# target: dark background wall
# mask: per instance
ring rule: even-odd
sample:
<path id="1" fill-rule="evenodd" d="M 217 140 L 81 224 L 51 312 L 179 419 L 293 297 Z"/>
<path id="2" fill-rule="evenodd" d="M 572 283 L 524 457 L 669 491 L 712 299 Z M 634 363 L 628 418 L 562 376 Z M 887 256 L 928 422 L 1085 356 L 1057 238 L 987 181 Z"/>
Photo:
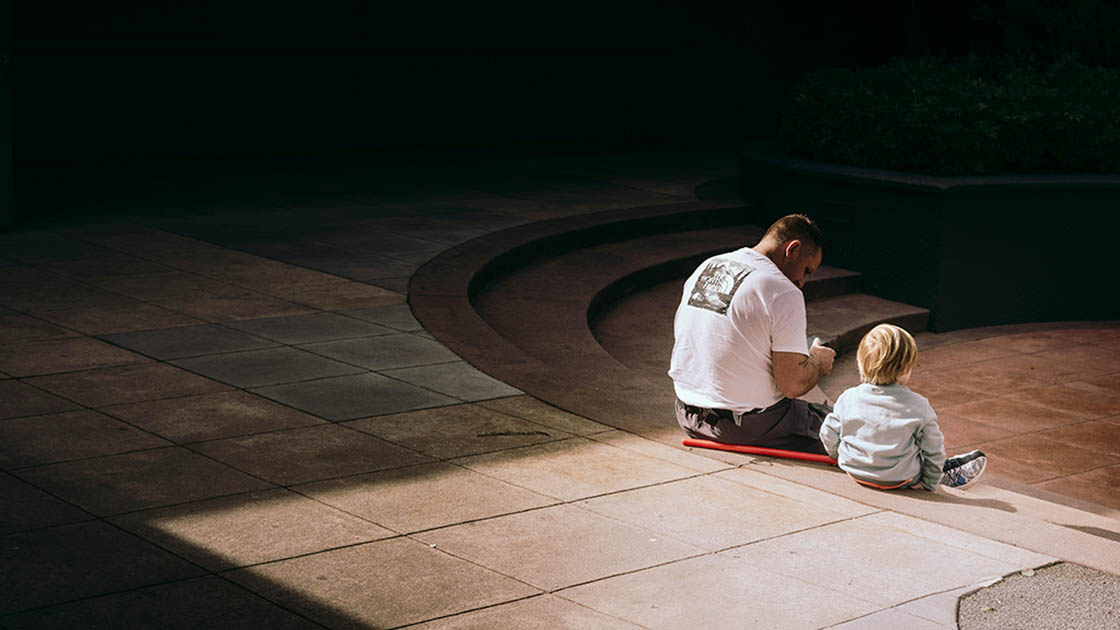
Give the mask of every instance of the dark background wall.
<path id="1" fill-rule="evenodd" d="M 825 8 L 803 1 L 781 3 L 684 1 L 448 2 L 389 3 L 337 0 L 314 2 L 147 0 L 98 3 L 66 1 L 17 3 L 14 9 L 14 139 L 17 164 L 44 164 L 104 159 L 324 152 L 410 147 L 606 140 L 616 142 L 733 142 L 770 133 L 787 90 L 801 70 L 824 63 L 872 63 L 905 51 L 907 39 L 905 3 L 883 1 Z"/>
<path id="2" fill-rule="evenodd" d="M 12 154 L 12 105 L 11 92 L 12 82 L 10 61 L 12 52 L 11 13 L 11 0 L 0 0 L 0 227 L 11 225 L 14 219 L 14 211 L 13 207 L 14 193 Z"/>

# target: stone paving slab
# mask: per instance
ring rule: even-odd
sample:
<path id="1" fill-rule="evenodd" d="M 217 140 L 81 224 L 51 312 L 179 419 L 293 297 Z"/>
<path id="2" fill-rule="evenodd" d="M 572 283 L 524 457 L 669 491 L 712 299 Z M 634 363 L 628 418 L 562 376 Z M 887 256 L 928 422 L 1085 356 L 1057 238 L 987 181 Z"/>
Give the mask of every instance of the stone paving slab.
<path id="1" fill-rule="evenodd" d="M 216 460 L 253 475 L 280 485 L 290 485 L 428 462 L 430 458 L 372 436 L 338 425 L 328 424 L 262 433 L 194 444 L 192 448 Z"/>
<path id="2" fill-rule="evenodd" d="M 233 437 L 244 435 L 326 423 L 324 420 L 250 393 L 235 390 L 208 394 L 101 407 L 103 412 L 179 444 Z"/>
<path id="3" fill-rule="evenodd" d="M 882 606 L 893 606 L 931 593 L 967 585 L 986 578 L 997 577 L 1028 567 L 1020 562 L 1012 562 L 964 550 L 956 546 L 918 536 L 907 530 L 873 521 L 870 517 L 841 522 L 760 542 L 728 551 L 722 554 L 761 568 L 875 602 Z M 888 573 L 881 569 L 886 566 L 892 568 Z"/>
<path id="4" fill-rule="evenodd" d="M 718 461 L 684 450 L 675 448 L 622 431 L 616 430 L 594 433 L 585 436 L 591 440 L 629 451 L 652 459 L 659 460 L 681 467 L 704 473 L 710 473 L 727 469 L 727 465 Z"/>
<path id="5" fill-rule="evenodd" d="M 229 323 L 227 326 L 259 337 L 286 344 L 305 344 L 309 343 L 387 334 L 392 332 L 391 328 L 329 312 L 321 312 L 308 315 L 247 320 Z"/>
<path id="6" fill-rule="evenodd" d="M 949 625 L 936 623 L 920 617 L 902 612 L 897 608 L 889 608 L 853 620 L 827 627 L 831 630 L 880 630 L 898 628 L 905 628 L 909 630 L 956 630 L 956 624 Z"/>
<path id="7" fill-rule="evenodd" d="M 450 363 L 386 370 L 381 371 L 384 375 L 466 401 L 477 401 L 519 395 L 521 391 L 491 377 L 462 361 L 458 361 Z"/>
<path id="8" fill-rule="evenodd" d="M 373 280 L 397 277 L 409 277 L 417 269 L 417 264 L 375 254 L 356 254 L 339 249 L 335 252 L 310 255 L 298 253 L 284 258 L 299 265 L 345 278 L 368 283 Z"/>
<path id="9" fill-rule="evenodd" d="M 371 370 L 382 370 L 432 364 L 454 362 L 458 360 L 457 356 L 441 344 L 409 334 L 391 334 L 350 340 L 305 344 L 300 347 L 314 353 L 356 366 Z"/>
<path id="10" fill-rule="evenodd" d="M 213 322 L 224 322 L 290 315 L 307 314 L 316 310 L 310 307 L 243 289 L 235 290 L 224 293 L 210 292 L 199 294 L 189 294 L 169 297 L 153 298 L 151 302 L 167 309 L 179 312 L 204 321 Z"/>
<path id="11" fill-rule="evenodd" d="M 862 516 L 874 512 L 877 508 L 814 486 L 789 481 L 778 476 L 760 472 L 765 469 L 765 463 L 757 467 L 737 468 L 716 473 L 715 477 L 734 482 L 766 493 L 770 495 L 789 499 L 850 517 Z"/>
<path id="12" fill-rule="evenodd" d="M 529 396 L 518 396 L 480 402 L 479 406 L 505 413 L 546 426 L 577 435 L 588 435 L 605 431 L 612 430 L 612 427 L 563 411 Z"/>
<path id="13" fill-rule="evenodd" d="M 243 334 L 224 326 L 208 324 L 204 325 L 100 336 L 104 340 L 114 344 L 157 359 L 167 360 L 272 347 L 278 344 L 258 336 Z"/>
<path id="14" fill-rule="evenodd" d="M 1106 466 L 1056 479 L 1035 484 L 1037 488 L 1055 492 L 1099 505 L 1113 504 L 1120 495 L 1120 465 Z M 1120 540 L 1120 532 L 1112 531 L 1115 540 Z"/>
<path id="15" fill-rule="evenodd" d="M 957 630 L 957 608 L 959 599 L 963 596 L 978 589 L 991 584 L 992 580 L 985 580 L 978 583 L 963 587 L 929 595 L 887 610 L 892 610 L 934 623 L 951 630 Z"/>
<path id="16" fill-rule="evenodd" d="M 12 613 L 57 603 L 201 575 L 204 570 L 153 545 L 102 522 L 93 521 L 10 534 L 0 537 L 0 547 L 6 552 L 0 555 L 0 587 L 6 595 L 0 599 L 0 614 Z"/>
<path id="17" fill-rule="evenodd" d="M 1030 402 L 1034 402 L 1058 410 L 1066 410 L 1078 414 L 1087 419 L 1095 419 L 1120 414 L 1120 393 L 1098 392 L 1089 397 L 1080 387 L 1074 387 L 1070 384 L 1038 388 L 1022 394 L 1021 399 Z"/>
<path id="18" fill-rule="evenodd" d="M 4 249 L 7 256 L 23 264 L 40 264 L 60 260 L 72 260 L 92 257 L 109 253 L 107 249 L 96 244 L 82 240 L 69 238 L 48 232 L 22 233 L 5 235 Z"/>
<path id="19" fill-rule="evenodd" d="M 192 373 L 174 366 L 162 363 L 149 362 L 140 364 L 89 370 L 29 378 L 25 382 L 89 407 L 99 407 L 118 404 L 211 393 L 231 389 L 227 385 Z"/>
<path id="20" fill-rule="evenodd" d="M 32 317 L 6 309 L 0 309 L 0 338 L 4 339 L 6 343 L 13 343 L 81 336 L 76 332 L 37 318 Z"/>
<path id="21" fill-rule="evenodd" d="M 402 533 L 410 533 L 508 514 L 555 504 L 555 500 L 451 464 L 433 463 L 295 486 L 295 490 L 319 501 Z"/>
<path id="22" fill-rule="evenodd" d="M 7 473 L 0 473 L 0 534 L 5 534 L 94 519 L 91 514 L 52 496 L 33 486 Z"/>
<path id="23" fill-rule="evenodd" d="M 1078 447 L 1061 442 L 1048 440 L 1048 448 L 1044 450 L 1037 448 L 1037 437 L 1033 435 L 1022 435 L 983 444 L 984 451 L 989 457 L 990 465 L 998 465 L 1001 475 L 1026 483 L 1036 483 L 1083 472 L 1104 466 L 1120 464 L 1120 457 Z"/>
<path id="24" fill-rule="evenodd" d="M 381 255 L 411 263 L 418 264 L 425 262 L 445 249 L 446 245 L 399 234 L 387 233 L 372 233 L 365 230 L 349 234 L 331 235 L 321 238 L 324 242 L 336 244 L 344 247 L 350 245 L 360 246 Z"/>
<path id="25" fill-rule="evenodd" d="M 218 571 L 248 566 L 371 541 L 393 536 L 394 532 L 285 489 L 274 489 L 195 502 L 183 505 L 136 512 L 110 519 L 115 524 L 212 571 Z"/>
<path id="26" fill-rule="evenodd" d="M 104 516 L 268 488 L 271 484 L 182 448 L 171 447 L 62 463 L 26 469 L 19 472 L 21 478 L 50 493 L 99 516 Z"/>
<path id="27" fill-rule="evenodd" d="M 640 626 L 606 615 L 558 597 L 545 595 L 534 597 L 477 611 L 424 623 L 413 627 L 417 630 L 489 630 L 495 628 L 509 627 L 521 630 L 584 630 L 590 628 L 601 630 L 639 630 Z"/>
<path id="28" fill-rule="evenodd" d="M 203 323 L 201 320 L 163 308 L 143 303 L 137 303 L 111 308 L 99 308 L 94 310 L 82 308 L 40 311 L 37 315 L 42 319 L 88 335 L 99 335 L 165 328 L 197 325 Z"/>
<path id="29" fill-rule="evenodd" d="M 375 278 L 366 281 L 367 283 L 402 295 L 407 294 L 410 278 L 412 276 L 396 276 L 384 278 Z"/>
<path id="30" fill-rule="evenodd" d="M 702 548 L 631 524 L 619 522 L 571 505 L 560 505 L 419 533 L 416 538 L 454 555 L 485 566 L 546 591 L 550 591 L 697 555 L 703 552 Z"/>
<path id="31" fill-rule="evenodd" d="M 1069 411 L 1055 409 L 1026 401 L 1018 396 L 1009 396 L 984 399 L 943 407 L 939 414 L 946 413 L 989 426 L 996 427 L 1005 427 L 1014 433 L 1033 432 L 1049 428 L 1084 421 L 1083 416 Z"/>
<path id="32" fill-rule="evenodd" d="M 29 341 L 0 346 L 0 370 L 16 377 L 24 377 L 122 365 L 144 362 L 150 360 L 145 357 L 94 339 L 83 337 L 64 339 Z"/>
<path id="33" fill-rule="evenodd" d="M 238 290 L 233 285 L 208 277 L 185 271 L 171 269 L 165 272 L 130 276 L 109 277 L 91 281 L 95 286 L 139 300 L 147 301 L 209 292 L 224 293 Z"/>
<path id="34" fill-rule="evenodd" d="M 593 609 L 647 628 L 661 629 L 684 628 L 726 629 L 743 628 L 765 628 L 818 629 L 878 610 L 880 606 L 870 601 L 746 563 L 727 555 L 704 555 L 698 557 L 559 591 L 556 595 Z"/>
<path id="35" fill-rule="evenodd" d="M 71 285 L 56 279 L 48 279 L 43 284 L 14 290 L 0 298 L 0 302 L 29 315 L 41 318 L 44 313 L 68 309 L 92 312 L 109 311 L 121 312 L 131 308 L 143 307 L 144 303 L 134 299 L 99 289 L 89 285 L 75 282 Z"/>
<path id="36" fill-rule="evenodd" d="M 832 467 L 773 463 L 766 467 L 767 474 L 781 477 L 791 482 L 852 499 L 869 505 L 1012 545 L 1050 557 L 1058 557 L 1112 573 L 1120 572 L 1120 537 L 1115 534 L 1118 513 L 1102 515 L 986 484 L 979 484 L 964 492 L 947 490 L 932 494 L 920 492 L 891 493 L 875 491 L 858 485 Z"/>
<path id="37" fill-rule="evenodd" d="M 446 459 L 502 450 L 531 444 L 568 438 L 571 434 L 477 405 L 460 404 L 432 409 L 380 416 L 349 422 L 344 425 L 437 458 Z"/>
<path id="38" fill-rule="evenodd" d="M 308 382 L 254 388 L 253 392 L 281 403 L 331 421 L 342 421 L 412 410 L 443 406 L 461 402 L 456 399 L 376 374 L 370 373 L 322 379 Z"/>
<path id="39" fill-rule="evenodd" d="M 641 486 L 655 484 L 696 475 L 695 471 L 662 461 L 655 460 L 621 449 L 583 438 L 573 438 L 457 459 L 456 463 L 476 471 L 551 497 L 569 501 Z"/>
<path id="40" fill-rule="evenodd" d="M 1092 392 L 1114 393 L 1120 391 L 1120 371 L 1110 374 L 1104 374 L 1085 377 L 1077 381 L 1069 383 L 1072 386 Z"/>
<path id="41" fill-rule="evenodd" d="M 0 467 L 10 469 L 126 452 L 172 445 L 168 441 L 93 410 L 79 410 L 10 420 L 0 423 L 0 441 L 5 442 L 5 448 L 0 454 Z"/>
<path id="42" fill-rule="evenodd" d="M 279 347 L 189 358 L 169 361 L 174 365 L 239 388 L 251 388 L 355 374 L 365 372 L 362 368 L 331 360 L 310 352 L 288 347 Z"/>
<path id="43" fill-rule="evenodd" d="M 409 539 L 396 538 L 243 569 L 227 574 L 232 580 L 270 599 L 282 601 L 291 609 L 331 628 L 390 628 L 514 600 L 540 593 L 538 589 Z"/>
<path id="44" fill-rule="evenodd" d="M 115 626 L 125 628 L 162 628 L 168 630 L 187 630 L 262 627 L 280 630 L 309 630 L 322 627 L 219 577 L 210 576 L 139 589 L 41 609 L 0 619 L 5 628 L 35 630 L 64 630 L 86 626 L 93 620 L 111 620 Z"/>
<path id="45" fill-rule="evenodd" d="M 77 404 L 17 380 L 0 381 L 0 419 L 14 418 L 77 409 Z"/>
<path id="46" fill-rule="evenodd" d="M 93 256 L 77 259 L 49 262 L 39 265 L 41 269 L 57 274 L 75 277 L 85 280 L 166 272 L 170 271 L 170 267 L 134 256 L 117 253 L 108 253 L 103 255 Z"/>
<path id="47" fill-rule="evenodd" d="M 1026 567 L 1038 567 L 1053 561 L 1052 557 L 965 532 L 943 525 L 888 511 L 882 511 L 862 517 L 860 522 L 892 529 L 919 538 L 1005 563 Z"/>
<path id="48" fill-rule="evenodd" d="M 613 494 L 580 502 L 583 507 L 616 520 L 641 526 L 713 552 L 797 531 L 847 519 L 846 515 L 759 491 L 739 484 L 713 477 L 700 477 Z"/>

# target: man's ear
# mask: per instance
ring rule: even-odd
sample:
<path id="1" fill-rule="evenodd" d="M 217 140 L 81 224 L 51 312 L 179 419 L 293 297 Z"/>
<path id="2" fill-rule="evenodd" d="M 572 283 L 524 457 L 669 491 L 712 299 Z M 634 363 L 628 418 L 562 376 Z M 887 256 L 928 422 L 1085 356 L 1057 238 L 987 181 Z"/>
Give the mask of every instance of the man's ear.
<path id="1" fill-rule="evenodd" d="M 784 253 L 787 259 L 792 259 L 796 257 L 802 245 L 801 241 L 798 238 L 787 242 L 784 248 Z"/>

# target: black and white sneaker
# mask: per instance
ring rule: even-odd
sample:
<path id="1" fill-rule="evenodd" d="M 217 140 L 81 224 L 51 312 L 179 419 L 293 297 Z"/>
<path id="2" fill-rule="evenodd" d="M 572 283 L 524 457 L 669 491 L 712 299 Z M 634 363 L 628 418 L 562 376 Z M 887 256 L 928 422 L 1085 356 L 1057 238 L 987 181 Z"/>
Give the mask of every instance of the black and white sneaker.
<path id="1" fill-rule="evenodd" d="M 978 449 L 973 451 L 946 459 L 943 469 L 943 474 L 940 484 L 949 487 L 959 489 L 965 489 L 976 483 L 986 468 L 987 460 L 985 455 Z"/>

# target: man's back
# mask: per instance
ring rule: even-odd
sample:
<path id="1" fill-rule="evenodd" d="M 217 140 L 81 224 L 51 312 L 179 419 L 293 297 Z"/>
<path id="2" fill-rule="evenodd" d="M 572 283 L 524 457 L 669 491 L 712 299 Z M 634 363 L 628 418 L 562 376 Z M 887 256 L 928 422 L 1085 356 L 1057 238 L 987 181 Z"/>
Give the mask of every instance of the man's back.
<path id="1" fill-rule="evenodd" d="M 782 396 L 774 380 L 771 361 L 773 351 L 807 354 L 804 299 L 800 291 L 770 259 L 748 247 L 707 259 L 686 281 L 674 325 L 675 340 L 669 375 L 673 378 L 677 396 L 682 402 L 699 407 L 747 411 L 766 408 L 781 400 Z"/>

